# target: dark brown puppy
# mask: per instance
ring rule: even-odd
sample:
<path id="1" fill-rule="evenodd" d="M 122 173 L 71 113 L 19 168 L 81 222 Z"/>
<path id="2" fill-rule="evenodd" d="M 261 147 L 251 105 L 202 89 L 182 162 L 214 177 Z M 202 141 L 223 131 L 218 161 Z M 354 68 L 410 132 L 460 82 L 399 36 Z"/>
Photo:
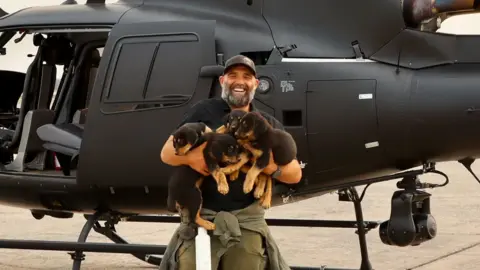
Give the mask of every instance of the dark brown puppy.
<path id="1" fill-rule="evenodd" d="M 289 163 L 297 156 L 297 150 L 296 143 L 293 138 L 288 132 L 278 129 L 274 129 L 260 113 L 256 112 L 249 112 L 241 119 L 240 124 L 235 133 L 235 136 L 239 139 L 239 143 L 253 154 L 254 162 L 247 174 L 244 185 L 244 192 L 247 193 L 251 191 L 255 182 L 257 177 L 269 163 L 270 159 L 270 151 L 272 152 L 274 162 L 281 166 Z M 267 182 L 267 189 L 269 184 Z"/>
<path id="2" fill-rule="evenodd" d="M 229 190 L 229 186 L 226 179 L 226 174 L 230 174 L 239 170 L 243 165 L 249 161 L 248 155 L 237 141 L 235 137 L 229 134 L 213 133 L 214 132 L 203 134 L 206 141 L 203 151 L 204 157 L 208 170 L 216 181 L 218 186 L 218 191 L 222 194 L 227 194 Z"/>
<path id="3" fill-rule="evenodd" d="M 176 155 L 184 155 L 193 147 L 202 143 L 202 138 L 203 134 L 208 133 L 212 131 L 208 126 L 200 122 L 195 123 L 187 123 L 183 125 L 176 130 L 173 135 L 173 147 L 174 145 Z"/>

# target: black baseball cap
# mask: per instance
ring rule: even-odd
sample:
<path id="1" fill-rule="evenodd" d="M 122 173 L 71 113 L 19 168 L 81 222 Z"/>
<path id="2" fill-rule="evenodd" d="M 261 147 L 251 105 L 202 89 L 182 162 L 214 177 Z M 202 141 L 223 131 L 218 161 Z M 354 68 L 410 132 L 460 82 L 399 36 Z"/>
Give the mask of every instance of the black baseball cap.
<path id="1" fill-rule="evenodd" d="M 256 70 L 254 62 L 249 58 L 245 56 L 241 55 L 237 55 L 230 58 L 226 61 L 224 70 L 223 74 L 226 74 L 230 68 L 234 67 L 232 66 L 243 65 L 250 69 L 255 76 L 256 76 Z"/>

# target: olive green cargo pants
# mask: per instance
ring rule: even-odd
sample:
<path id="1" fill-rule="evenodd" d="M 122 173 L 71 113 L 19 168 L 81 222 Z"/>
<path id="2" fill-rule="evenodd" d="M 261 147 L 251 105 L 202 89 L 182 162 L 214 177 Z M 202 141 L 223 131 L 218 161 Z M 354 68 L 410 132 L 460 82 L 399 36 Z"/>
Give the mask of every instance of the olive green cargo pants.
<path id="1" fill-rule="evenodd" d="M 211 247 L 212 270 L 222 269 L 223 270 L 262 270 L 266 269 L 267 262 L 267 258 L 263 239 L 261 235 L 255 232 L 243 229 L 241 229 L 241 233 L 240 242 L 228 249 L 220 259 L 215 255 L 217 251 L 222 245 L 218 237 L 214 236 L 210 237 Z M 195 239 L 194 239 L 183 242 L 179 248 L 177 254 L 179 270 L 196 270 L 195 243 Z"/>

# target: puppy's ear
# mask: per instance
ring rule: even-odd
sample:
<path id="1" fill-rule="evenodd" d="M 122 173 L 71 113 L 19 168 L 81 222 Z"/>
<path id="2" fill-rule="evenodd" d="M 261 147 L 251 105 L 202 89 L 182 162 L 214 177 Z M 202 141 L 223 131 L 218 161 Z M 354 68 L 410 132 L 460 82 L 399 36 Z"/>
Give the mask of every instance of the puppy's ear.
<path id="1" fill-rule="evenodd" d="M 227 124 L 230 114 L 227 114 L 223 116 L 222 118 L 222 122 L 225 126 Z"/>
<path id="2" fill-rule="evenodd" d="M 210 150 L 213 157 L 218 161 L 219 161 L 222 159 L 223 153 L 224 152 L 223 145 L 217 141 L 213 141 L 215 142 L 212 142 Z"/>

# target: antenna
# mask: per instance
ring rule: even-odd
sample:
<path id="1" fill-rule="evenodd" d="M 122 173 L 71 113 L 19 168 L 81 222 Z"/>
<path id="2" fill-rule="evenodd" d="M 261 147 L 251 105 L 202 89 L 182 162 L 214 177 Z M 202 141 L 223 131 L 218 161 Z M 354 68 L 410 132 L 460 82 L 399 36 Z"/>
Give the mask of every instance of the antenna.
<path id="1" fill-rule="evenodd" d="M 79 4 L 74 0 L 65 0 L 65 1 L 60 4 L 62 5 L 74 5 Z"/>
<path id="2" fill-rule="evenodd" d="M 0 17 L 2 17 L 9 14 L 9 13 L 5 11 L 1 8 L 0 9 Z"/>

